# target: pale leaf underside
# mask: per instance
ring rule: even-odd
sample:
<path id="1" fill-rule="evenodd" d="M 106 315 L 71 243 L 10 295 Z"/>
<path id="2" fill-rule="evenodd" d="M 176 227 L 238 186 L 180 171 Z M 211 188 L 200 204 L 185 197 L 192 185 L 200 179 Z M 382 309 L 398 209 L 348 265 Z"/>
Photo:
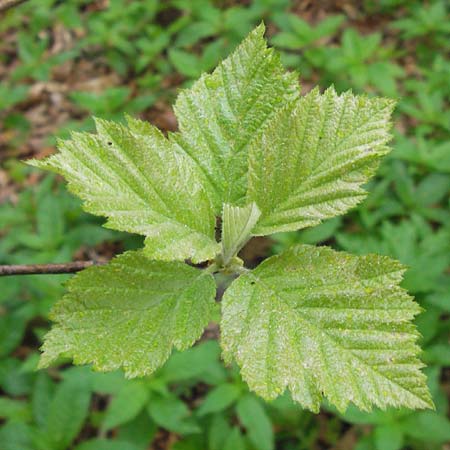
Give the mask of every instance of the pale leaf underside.
<path id="1" fill-rule="evenodd" d="M 185 155 L 176 151 L 176 146 L 168 141 L 159 130 L 147 123 L 128 117 L 128 127 L 112 122 L 96 120 L 98 134 L 74 133 L 72 140 L 59 142 L 59 153 L 43 160 L 31 160 L 30 164 L 56 172 L 64 176 L 68 182 L 69 189 L 84 201 L 84 207 L 88 212 L 108 217 L 106 227 L 146 235 L 146 252 L 154 259 L 169 260 L 190 258 L 197 263 L 214 257 L 219 247 L 214 238 L 215 217 L 207 194 L 200 180 L 197 169 Z"/>
<path id="2" fill-rule="evenodd" d="M 248 201 L 255 201 L 263 213 L 254 233 L 258 235 L 264 235 L 282 231 L 290 231 L 317 224 L 323 219 L 342 214 L 356 205 L 365 197 L 366 193 L 361 187 L 373 175 L 381 157 L 389 151 L 385 144 L 389 141 L 390 116 L 395 102 L 388 99 L 356 96 L 349 92 L 338 96 L 333 88 L 329 88 L 323 95 L 316 89 L 280 111 L 260 135 L 251 144 L 249 150 L 249 162 Z"/>
<path id="3" fill-rule="evenodd" d="M 216 286 L 212 275 L 180 262 L 151 261 L 140 252 L 127 252 L 104 266 L 94 266 L 76 275 L 70 280 L 66 296 L 54 306 L 51 317 L 56 323 L 45 338 L 40 366 L 45 367 L 60 356 L 71 357 L 76 364 L 92 364 L 96 370 L 106 371 L 122 368 L 128 377 L 142 376 L 153 372 L 165 362 L 174 347 L 180 350 L 188 348 L 199 338 L 210 319 L 214 304 Z"/>
<path id="4" fill-rule="evenodd" d="M 415 344 L 418 334 L 411 320 L 421 309 L 399 285 L 404 270 L 399 263 L 383 256 L 372 255 L 359 257 L 323 248 L 296 246 L 280 256 L 269 258 L 253 271 L 238 278 L 226 291 L 223 301 L 223 316 L 221 325 L 222 347 L 227 360 L 235 359 L 241 368 L 241 374 L 252 390 L 267 399 L 273 399 L 289 387 L 294 399 L 306 408 L 318 412 L 322 395 L 343 411 L 350 401 L 366 411 L 374 405 L 384 408 L 390 405 L 417 408 L 433 407 L 421 368 L 422 364 L 417 357 L 420 348 Z"/>

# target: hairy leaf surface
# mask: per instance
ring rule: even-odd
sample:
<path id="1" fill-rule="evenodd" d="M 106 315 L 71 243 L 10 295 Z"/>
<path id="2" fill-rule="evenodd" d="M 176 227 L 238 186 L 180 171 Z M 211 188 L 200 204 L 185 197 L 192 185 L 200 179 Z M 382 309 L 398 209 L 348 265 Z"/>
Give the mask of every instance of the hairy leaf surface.
<path id="1" fill-rule="evenodd" d="M 248 160 L 247 148 L 249 144 L 280 108 L 297 97 L 299 90 L 296 73 L 286 73 L 280 62 L 279 55 L 269 48 L 263 36 L 265 28 L 263 24 L 255 29 L 229 57 L 220 64 L 212 74 L 204 74 L 191 88 L 181 92 L 174 107 L 181 133 L 176 133 L 171 136 L 201 169 L 210 187 L 217 214 L 221 212 L 223 203 L 237 203 L 245 197 Z"/>
<path id="2" fill-rule="evenodd" d="M 71 357 L 76 364 L 92 363 L 95 369 L 104 371 L 122 368 L 128 377 L 145 375 L 154 371 L 164 363 L 174 347 L 182 351 L 191 346 L 201 335 L 204 328 L 209 322 L 214 305 L 215 291 L 215 282 L 211 274 L 179 262 L 151 261 L 140 252 L 132 251 L 113 259 L 108 265 L 88 268 L 73 277 L 68 284 L 68 293 L 53 309 L 51 317 L 56 323 L 45 339 L 40 365 L 44 368 L 61 355 Z"/>
<path id="3" fill-rule="evenodd" d="M 31 160 L 30 164 L 59 173 L 65 177 L 69 184 L 69 189 L 83 199 L 85 209 L 91 213 L 108 217 L 106 227 L 146 235 L 146 252 L 154 259 L 169 260 L 191 258 L 196 263 L 214 257 L 219 247 L 214 239 L 215 219 L 210 202 L 196 167 L 188 157 L 176 150 L 176 145 L 165 138 L 159 130 L 147 123 L 129 118 L 128 127 L 112 122 L 96 120 L 98 134 L 74 133 L 72 140 L 59 142 L 59 153 L 44 160 Z"/>
<path id="4" fill-rule="evenodd" d="M 235 359 L 240 366 L 242 375 L 251 388 L 266 399 L 273 399 L 289 387 L 294 399 L 306 408 L 317 412 L 323 395 L 343 411 L 351 401 L 364 410 L 369 410 L 373 404 L 383 408 L 389 405 L 416 408 L 433 407 L 425 381 L 425 377 L 420 371 L 422 364 L 417 357 L 420 348 L 415 344 L 418 334 L 411 320 L 421 309 L 399 285 L 404 270 L 399 262 L 378 255 L 356 256 L 328 249 L 301 245 L 294 247 L 283 254 L 268 259 L 253 271 L 238 278 L 224 294 L 221 330 L 223 351 L 227 360 Z"/>
<path id="5" fill-rule="evenodd" d="M 339 95 L 330 87 L 322 96 L 317 89 L 281 110 L 260 135 L 251 144 L 249 150 L 249 175 L 248 200 L 256 202 L 263 213 L 254 233 L 260 235 L 283 231 L 290 231 L 318 224 L 323 219 L 342 214 L 359 203 L 367 194 L 361 187 L 374 173 L 381 157 L 389 151 L 386 144 L 389 140 L 390 117 L 394 104 L 392 100 L 381 98 L 369 98 L 365 96 L 356 96 L 349 92 Z"/>
<path id="6" fill-rule="evenodd" d="M 404 268 L 398 263 L 384 256 L 354 256 L 324 248 L 297 246 L 249 272 L 235 256 L 250 237 L 300 229 L 345 212 L 367 196 L 362 186 L 374 173 L 381 157 L 388 152 L 390 118 L 394 101 L 355 95 L 350 92 L 338 95 L 332 87 L 322 94 L 316 89 L 300 99 L 296 74 L 284 71 L 278 55 L 267 47 L 262 24 L 211 74 L 202 75 L 192 87 L 181 92 L 174 107 L 180 130 L 166 137 L 152 125 L 128 117 L 128 126 L 97 119 L 97 134 L 74 133 L 71 140 L 58 143 L 59 153 L 41 161 L 32 160 L 30 164 L 64 175 L 71 191 L 82 198 L 86 211 L 108 218 L 105 226 L 146 236 L 143 251 L 126 253 L 102 267 L 93 267 L 76 275 L 68 284 L 68 294 L 53 309 L 52 316 L 56 323 L 44 340 L 41 368 L 62 356 L 71 357 L 75 363 L 89 363 L 99 370 L 123 369 L 128 377 L 150 374 L 164 363 L 173 349 L 186 349 L 200 337 L 214 310 L 215 284 L 211 271 L 242 275 L 233 282 L 223 298 L 222 345 L 226 360 L 236 359 L 250 388 L 269 400 L 289 389 L 300 405 L 317 412 L 324 395 L 342 411 L 351 401 L 363 410 L 391 405 L 420 408 L 433 407 L 418 357 L 417 332 L 411 321 L 420 309 L 400 286 Z M 240 401 L 236 409 L 253 445 L 272 442 L 251 425 L 259 404 Z M 156 422 L 175 405 L 162 397 L 160 402 L 150 404 L 151 416 Z M 215 261 L 206 271 L 173 260 Z M 215 242 L 216 215 L 222 214 L 222 242 Z M 179 404 L 179 418 L 185 420 L 186 406 Z M 143 402 L 136 402 L 131 413 L 139 412 Z M 219 396 L 219 410 L 229 403 Z M 171 421 L 175 431 L 188 430 Z M 188 424 L 189 432 L 195 432 L 196 424 Z"/>

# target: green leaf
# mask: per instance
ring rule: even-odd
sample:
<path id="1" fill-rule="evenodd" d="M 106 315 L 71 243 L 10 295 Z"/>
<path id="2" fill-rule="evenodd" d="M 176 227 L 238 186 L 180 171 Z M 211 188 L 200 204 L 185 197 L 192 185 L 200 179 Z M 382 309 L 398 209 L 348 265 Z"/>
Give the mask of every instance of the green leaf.
<path id="1" fill-rule="evenodd" d="M 437 444 L 442 443 L 440 444 L 450 441 L 450 420 L 446 417 L 438 414 L 432 411 L 425 411 L 417 413 L 411 415 L 402 422 L 403 429 L 407 435 L 424 442 L 432 442 Z"/>
<path id="2" fill-rule="evenodd" d="M 339 415 L 341 419 L 352 424 L 363 425 L 373 425 L 382 426 L 391 423 L 397 423 L 404 417 L 409 415 L 412 413 L 407 409 L 390 408 L 386 410 L 375 408 L 370 412 L 366 412 L 359 410 L 356 406 L 351 404 L 344 413 L 340 413 L 332 407 L 326 409 L 334 413 Z"/>
<path id="3" fill-rule="evenodd" d="M 148 260 L 141 252 L 130 251 L 115 258 L 108 265 L 91 267 L 74 276 L 68 283 L 68 293 L 53 309 L 51 317 L 56 323 L 45 339 L 39 367 L 45 367 L 60 356 L 69 356 L 78 364 L 92 363 L 95 369 L 103 371 L 113 370 L 122 367 L 128 377 L 141 376 L 151 373 L 166 361 L 173 347 L 183 350 L 191 346 L 201 335 L 204 328 L 208 323 L 214 306 L 215 283 L 211 274 L 179 262 L 165 262 Z"/>
<path id="4" fill-rule="evenodd" d="M 219 383 L 224 381 L 226 377 L 225 369 L 220 360 L 220 348 L 216 340 L 212 340 L 202 342 L 195 346 L 183 352 L 177 352 L 172 354 L 170 358 L 159 373 L 158 377 L 163 379 L 168 383 L 178 383 L 186 381 L 201 380 L 206 382 L 205 378 L 210 374 L 219 379 Z"/>
<path id="5" fill-rule="evenodd" d="M 263 213 L 253 233 L 263 235 L 284 231 L 290 231 L 318 224 L 321 220 L 342 214 L 359 203 L 367 194 L 360 186 L 372 176 L 378 165 L 380 158 L 388 152 L 386 145 L 390 138 L 388 131 L 390 124 L 389 120 L 394 104 L 392 100 L 381 98 L 370 98 L 363 96 L 355 96 L 349 92 L 339 95 L 331 87 L 322 95 L 316 89 L 296 102 L 283 108 L 258 137 L 251 142 L 249 150 L 248 201 L 255 201 Z"/>
<path id="6" fill-rule="evenodd" d="M 431 365 L 434 364 L 446 367 L 450 365 L 450 349 L 447 341 L 444 343 L 438 343 L 427 347 L 423 357 L 426 362 Z M 439 324 L 436 325 L 439 326 Z"/>
<path id="7" fill-rule="evenodd" d="M 14 400 L 7 397 L 0 397 L 0 418 L 18 421 L 27 421 L 31 416 L 29 405 L 25 401 L 19 400 Z"/>
<path id="8" fill-rule="evenodd" d="M 404 434 L 400 426 L 396 423 L 389 423 L 384 425 L 376 427 L 374 431 L 374 441 L 376 450 L 400 450 L 403 448 Z"/>
<path id="9" fill-rule="evenodd" d="M 72 442 L 80 432 L 89 412 L 91 393 L 89 380 L 85 378 L 73 378 L 59 384 L 55 392 L 55 395 L 50 404 L 45 429 L 43 436 L 54 444 L 52 448 L 64 450 L 69 447 Z"/>
<path id="10" fill-rule="evenodd" d="M 128 380 L 123 377 L 123 373 L 120 371 L 116 371 L 112 372 L 103 373 L 99 372 L 91 372 L 91 376 L 93 389 L 94 392 L 104 395 L 116 395 L 128 384 Z"/>
<path id="11" fill-rule="evenodd" d="M 240 428 L 233 428 L 232 430 L 227 436 L 224 443 L 223 450 L 246 450 L 247 448 L 244 438 L 241 433 L 242 432 L 238 429 Z M 260 447 L 255 447 L 258 448 Z"/>
<path id="12" fill-rule="evenodd" d="M 193 435 L 182 439 L 176 442 L 171 446 L 171 450 L 195 450 L 207 448 L 205 446 L 205 441 L 202 435 Z"/>
<path id="13" fill-rule="evenodd" d="M 179 150 L 174 142 L 167 140 L 159 130 L 147 123 L 128 117 L 128 127 L 117 123 L 96 119 L 97 134 L 73 133 L 72 140 L 58 142 L 59 153 L 42 160 L 30 160 L 29 164 L 56 172 L 65 177 L 72 192 L 82 198 L 85 210 L 93 214 L 108 217 L 105 227 L 145 235 L 146 252 L 154 259 L 169 260 L 191 258 L 195 263 L 214 257 L 219 248 L 214 239 L 215 219 L 208 196 L 197 168 L 188 157 Z"/>
<path id="14" fill-rule="evenodd" d="M 141 450 L 138 446 L 128 442 L 119 440 L 112 440 L 100 439 L 96 438 L 94 439 L 88 440 L 75 447 L 75 450 Z"/>
<path id="15" fill-rule="evenodd" d="M 118 438 L 131 444 L 138 446 L 140 450 L 148 448 L 149 443 L 152 442 L 158 430 L 157 426 L 150 418 L 146 410 L 144 410 L 136 417 L 131 421 L 121 426 L 118 431 Z"/>
<path id="16" fill-rule="evenodd" d="M 11 357 L 9 358 L 4 358 L 0 359 L 0 386 L 2 390 L 11 396 L 16 397 L 26 395 L 30 392 L 31 388 L 32 380 L 30 373 L 23 372 L 23 363 L 19 360 Z"/>
<path id="17" fill-rule="evenodd" d="M 216 213 L 221 211 L 223 203 L 236 203 L 243 200 L 246 190 L 247 154 L 248 145 L 272 118 L 277 110 L 296 98 L 299 89 L 296 73 L 286 73 L 280 62 L 278 54 L 268 48 L 263 36 L 265 30 L 264 25 L 260 25 L 241 43 L 233 53 L 218 66 L 212 74 L 205 74 L 189 89 L 181 92 L 174 107 L 181 133 L 170 135 L 201 170 L 211 193 Z"/>
<path id="18" fill-rule="evenodd" d="M 28 304 L 10 311 L 6 310 L 6 315 L 4 312 L 0 317 L 0 342 L 2 342 L 0 350 L 0 357 L 6 356 L 11 352 L 19 345 L 23 338 L 28 320 L 32 317 L 34 311 L 30 305 Z"/>
<path id="19" fill-rule="evenodd" d="M 260 217 L 260 210 L 254 202 L 243 207 L 240 207 L 224 204 L 223 209 L 222 253 L 225 265 L 227 264 L 231 258 L 237 254 L 237 253 L 251 237 L 251 232 Z"/>
<path id="20" fill-rule="evenodd" d="M 143 383 L 136 381 L 131 381 L 126 384 L 123 387 L 113 399 L 110 404 L 105 414 L 102 426 L 102 430 L 109 430 L 117 426 L 128 422 L 137 416 L 144 407 L 148 400 L 149 396 L 149 390 Z"/>
<path id="21" fill-rule="evenodd" d="M 209 450 L 223 450 L 224 446 L 224 442 L 230 434 L 231 428 L 225 415 L 220 413 L 214 415 L 211 420 L 211 424 L 209 428 L 208 437 L 208 446 Z"/>
<path id="22" fill-rule="evenodd" d="M 193 78 L 197 78 L 201 73 L 201 62 L 197 55 L 192 54 L 184 51 L 172 48 L 173 49 L 169 49 L 168 54 L 169 59 L 175 67 L 178 72 L 185 76 Z"/>
<path id="23" fill-rule="evenodd" d="M 32 439 L 31 439 L 33 432 L 31 428 L 25 424 L 21 422 L 8 422 L 0 428 L 0 442 L 2 446 L 2 450 L 34 450 L 32 444 Z"/>
<path id="24" fill-rule="evenodd" d="M 207 395 L 204 401 L 199 408 L 197 412 L 198 416 L 202 416 L 207 414 L 219 412 L 224 410 L 234 403 L 242 392 L 235 384 L 224 383 L 211 390 Z"/>
<path id="25" fill-rule="evenodd" d="M 274 437 L 272 428 L 272 424 L 264 409 L 261 405 L 257 398 L 249 394 L 240 399 L 237 405 L 236 409 L 239 420 L 243 424 L 247 431 L 247 434 L 249 439 L 257 450 L 274 450 Z"/>
<path id="26" fill-rule="evenodd" d="M 49 375 L 46 372 L 42 371 L 37 373 L 37 375 L 31 398 L 31 405 L 34 419 L 39 428 L 45 428 L 49 411 L 53 396 L 55 387 L 53 382 Z"/>
<path id="27" fill-rule="evenodd" d="M 201 429 L 193 419 L 187 406 L 175 396 L 166 397 L 156 397 L 151 399 L 148 407 L 148 411 L 152 419 L 160 426 L 170 431 L 181 434 L 199 433 Z"/>
<path id="28" fill-rule="evenodd" d="M 404 269 L 401 264 L 387 257 L 374 255 L 356 256 L 322 247 L 298 245 L 279 256 L 268 258 L 259 267 L 236 279 L 224 295 L 221 331 L 224 356 L 229 361 L 234 358 L 241 368 L 241 373 L 251 389 L 266 399 L 273 399 L 289 388 L 294 399 L 304 407 L 317 412 L 323 395 L 342 412 L 351 401 L 364 410 L 371 410 L 372 403 L 383 408 L 389 405 L 413 408 L 428 408 L 433 406 L 417 354 L 420 349 L 415 343 L 418 334 L 411 320 L 421 309 L 399 285 Z"/>

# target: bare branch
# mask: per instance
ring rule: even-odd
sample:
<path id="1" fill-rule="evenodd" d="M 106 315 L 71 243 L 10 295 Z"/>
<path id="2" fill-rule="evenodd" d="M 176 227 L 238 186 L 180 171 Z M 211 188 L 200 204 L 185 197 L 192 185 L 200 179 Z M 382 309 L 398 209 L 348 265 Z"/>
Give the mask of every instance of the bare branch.
<path id="1" fill-rule="evenodd" d="M 19 265 L 0 265 L 0 276 L 17 275 L 44 274 L 58 274 L 75 273 L 91 266 L 105 264 L 92 261 L 77 261 L 79 262 L 74 262 L 58 264 L 41 264 Z"/>
<path id="2" fill-rule="evenodd" d="M 18 6 L 26 1 L 27 0 L 0 0 L 0 12 L 6 11 L 7 10 L 13 7 Z"/>

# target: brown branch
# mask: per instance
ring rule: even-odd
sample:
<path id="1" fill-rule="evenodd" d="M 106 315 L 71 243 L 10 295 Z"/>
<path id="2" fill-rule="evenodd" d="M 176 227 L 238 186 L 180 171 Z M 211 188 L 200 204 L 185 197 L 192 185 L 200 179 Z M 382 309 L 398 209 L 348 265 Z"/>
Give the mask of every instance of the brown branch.
<path id="1" fill-rule="evenodd" d="M 91 261 L 77 261 L 79 262 L 74 262 L 58 264 L 41 264 L 19 265 L 0 265 L 0 276 L 19 275 L 42 274 L 64 274 L 77 272 L 94 265 L 101 265 L 102 263 Z"/>
<path id="2" fill-rule="evenodd" d="M 28 0 L 0 0 L 0 12 L 6 11 L 7 10 L 13 7 L 18 6 Z"/>

